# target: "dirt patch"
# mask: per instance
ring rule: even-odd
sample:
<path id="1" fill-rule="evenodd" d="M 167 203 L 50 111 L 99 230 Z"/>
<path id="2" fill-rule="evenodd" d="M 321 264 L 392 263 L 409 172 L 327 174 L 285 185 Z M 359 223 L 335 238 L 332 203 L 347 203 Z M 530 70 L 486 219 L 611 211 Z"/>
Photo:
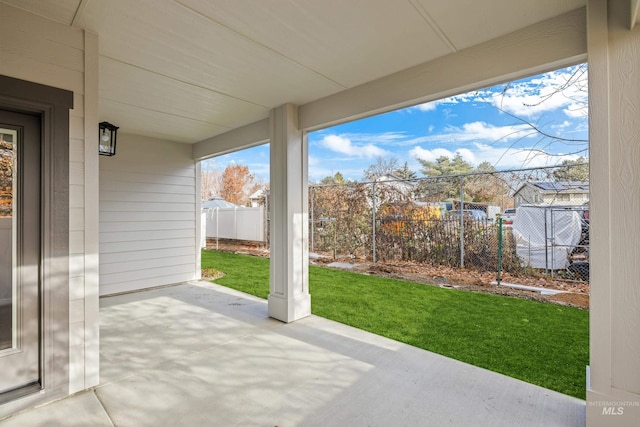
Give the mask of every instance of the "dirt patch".
<path id="1" fill-rule="evenodd" d="M 418 264 L 411 262 L 395 262 L 377 263 L 375 266 L 361 259 L 343 258 L 334 259 L 328 254 L 320 254 L 309 261 L 315 265 L 325 265 L 335 262 L 354 263 L 359 264 L 348 270 L 353 272 L 409 281 L 447 288 L 454 290 L 459 289 L 476 292 L 481 292 L 565 305 L 585 309 L 589 309 L 589 283 L 584 282 L 566 281 L 555 279 L 542 275 L 536 277 L 518 276 L 506 273 L 502 277 L 502 282 L 563 291 L 555 295 L 543 295 L 535 291 L 520 290 L 492 284 L 496 279 L 496 272 L 485 272 L 476 270 Z M 269 257 L 269 248 L 264 244 L 253 242 L 225 241 L 221 240 L 217 242 L 208 240 L 207 249 L 217 249 L 223 251 Z M 203 269 L 203 278 L 205 273 Z"/>
<path id="2" fill-rule="evenodd" d="M 553 302 L 565 304 L 571 306 L 582 308 L 589 308 L 589 295 L 585 294 L 571 293 L 561 293 L 551 296 L 549 296 L 549 300 Z"/>
<path id="3" fill-rule="evenodd" d="M 220 239 L 219 240 L 213 239 L 207 239 L 206 248 L 212 250 L 218 250 L 226 252 L 230 252 L 262 256 L 269 257 L 269 246 L 265 243 L 249 241 L 243 241 Z"/>

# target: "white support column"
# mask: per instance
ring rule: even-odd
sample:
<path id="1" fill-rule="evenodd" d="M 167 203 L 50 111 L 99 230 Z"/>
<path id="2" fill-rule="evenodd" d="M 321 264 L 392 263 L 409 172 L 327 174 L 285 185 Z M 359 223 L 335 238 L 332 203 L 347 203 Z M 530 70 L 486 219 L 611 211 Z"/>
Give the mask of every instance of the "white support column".
<path id="1" fill-rule="evenodd" d="M 271 235 L 270 242 L 271 253 L 270 264 L 270 294 L 268 300 L 268 308 L 269 316 L 284 322 L 291 322 L 312 314 L 308 286 L 308 187 L 307 168 L 308 156 L 306 135 L 298 128 L 298 106 L 290 104 L 286 104 L 272 110 L 270 116 L 270 163 L 271 185 L 270 215 L 271 219 L 270 230 Z"/>
<path id="2" fill-rule="evenodd" d="M 640 28 L 629 29 L 629 2 L 624 0 L 589 0 L 587 6 L 589 74 L 590 179 L 591 187 L 590 214 L 590 271 L 590 376 L 588 380 L 586 413 L 588 426 L 637 426 L 640 419 L 640 265 L 640 225 L 637 214 L 640 203 L 640 110 Z"/>

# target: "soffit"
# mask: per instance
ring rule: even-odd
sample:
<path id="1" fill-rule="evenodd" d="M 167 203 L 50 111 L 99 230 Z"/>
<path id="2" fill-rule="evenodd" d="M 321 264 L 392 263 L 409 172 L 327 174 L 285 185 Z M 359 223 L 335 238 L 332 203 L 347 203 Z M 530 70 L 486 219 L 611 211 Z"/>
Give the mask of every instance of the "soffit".
<path id="1" fill-rule="evenodd" d="M 585 0 L 540 0 L 532 1 L 496 0 L 396 0 L 269 0 L 166 0 L 0 0 L 61 23 L 86 29 L 98 33 L 100 50 L 100 118 L 121 126 L 121 131 L 189 143 L 193 143 L 268 117 L 270 109 L 285 103 L 305 104 L 486 41 L 585 5 Z"/>
<path id="2" fill-rule="evenodd" d="M 81 3 L 81 0 L 2 0 L 2 2 L 30 12 L 67 25 L 71 25 L 78 9 Z"/>
<path id="3" fill-rule="evenodd" d="M 466 0 L 445 1 L 437 0 L 416 0 L 430 16 L 435 23 L 458 50 L 470 47 L 481 42 L 496 38 L 533 24 L 579 8 L 585 5 L 585 0 L 537 0 L 533 1 L 495 0 L 488 1 Z"/>

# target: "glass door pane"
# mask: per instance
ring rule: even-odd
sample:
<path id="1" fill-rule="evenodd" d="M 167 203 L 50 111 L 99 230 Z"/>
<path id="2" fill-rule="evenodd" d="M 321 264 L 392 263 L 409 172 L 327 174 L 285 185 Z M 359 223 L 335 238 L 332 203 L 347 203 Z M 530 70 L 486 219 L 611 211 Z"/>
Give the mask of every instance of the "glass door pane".
<path id="1" fill-rule="evenodd" d="M 16 189 L 16 176 L 17 152 L 16 148 L 17 132 L 13 130 L 0 128 L 0 350 L 14 348 L 16 344 L 16 329 L 15 280 L 14 276 L 16 253 L 16 224 L 14 212 Z"/>
<path id="2" fill-rule="evenodd" d="M 40 116 L 0 110 L 0 395 L 0 399 L 7 398 L 15 391 L 38 384 L 40 369 L 40 311 L 39 307 L 40 275 L 41 181 L 41 132 Z"/>

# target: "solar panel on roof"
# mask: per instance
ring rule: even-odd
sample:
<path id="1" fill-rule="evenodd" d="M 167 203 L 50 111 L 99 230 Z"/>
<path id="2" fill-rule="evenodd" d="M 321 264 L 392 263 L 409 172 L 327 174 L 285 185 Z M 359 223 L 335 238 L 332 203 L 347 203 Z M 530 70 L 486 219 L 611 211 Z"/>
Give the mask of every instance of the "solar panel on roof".
<path id="1" fill-rule="evenodd" d="M 562 191 L 574 189 L 585 190 L 589 190 L 589 184 L 584 182 L 576 181 L 570 182 L 540 182 L 533 184 L 537 187 L 545 191 Z"/>

